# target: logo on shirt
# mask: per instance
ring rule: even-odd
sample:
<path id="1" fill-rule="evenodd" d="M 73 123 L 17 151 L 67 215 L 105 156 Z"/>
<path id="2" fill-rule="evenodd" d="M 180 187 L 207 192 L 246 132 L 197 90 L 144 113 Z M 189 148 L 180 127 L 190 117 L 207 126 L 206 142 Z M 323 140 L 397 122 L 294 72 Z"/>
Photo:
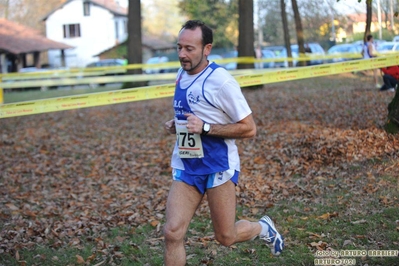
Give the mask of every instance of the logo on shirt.
<path id="1" fill-rule="evenodd" d="M 194 104 L 196 104 L 200 102 L 200 96 L 196 96 L 196 98 L 191 91 L 188 96 L 188 99 L 189 103 Z"/>
<path id="2" fill-rule="evenodd" d="M 176 108 L 182 108 L 181 101 L 177 101 L 175 100 L 173 104 L 173 107 Z"/>
<path id="3" fill-rule="evenodd" d="M 221 180 L 223 179 L 223 172 L 219 172 L 218 175 L 218 179 Z"/>

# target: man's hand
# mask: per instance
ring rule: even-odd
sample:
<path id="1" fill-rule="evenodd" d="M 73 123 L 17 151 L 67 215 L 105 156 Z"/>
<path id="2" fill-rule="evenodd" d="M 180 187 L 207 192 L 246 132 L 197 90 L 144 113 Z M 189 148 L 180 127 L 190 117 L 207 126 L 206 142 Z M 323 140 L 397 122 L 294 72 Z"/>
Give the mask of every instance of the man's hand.
<path id="1" fill-rule="evenodd" d="M 192 113 L 188 113 L 184 115 L 187 117 L 187 129 L 189 133 L 200 134 L 202 133 L 202 130 L 204 122 L 199 118 L 193 114 Z"/>
<path id="2" fill-rule="evenodd" d="M 173 119 L 168 121 L 164 124 L 164 126 L 165 130 L 169 133 L 172 134 L 176 134 L 175 120 Z"/>

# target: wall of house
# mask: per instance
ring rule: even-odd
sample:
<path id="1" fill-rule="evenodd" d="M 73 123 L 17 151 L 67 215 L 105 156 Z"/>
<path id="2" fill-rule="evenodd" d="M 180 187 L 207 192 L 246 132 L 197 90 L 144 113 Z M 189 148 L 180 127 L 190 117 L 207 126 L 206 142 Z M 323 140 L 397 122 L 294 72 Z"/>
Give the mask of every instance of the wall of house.
<path id="1" fill-rule="evenodd" d="M 111 12 L 104 8 L 93 4 L 90 7 L 90 16 L 84 16 L 83 9 L 83 0 L 76 0 L 68 3 L 50 15 L 46 21 L 46 36 L 50 39 L 68 44 L 76 48 L 65 50 L 66 64 L 67 67 L 83 67 L 92 62 L 96 61 L 100 58 L 94 56 L 122 41 L 127 38 L 127 33 L 124 27 L 128 17 L 115 17 Z M 79 24 L 81 37 L 64 38 L 63 25 L 67 24 Z M 58 68 L 61 64 L 61 55 L 60 51 L 49 51 L 49 64 Z M 118 35 L 116 32 L 118 29 Z"/>
<path id="2" fill-rule="evenodd" d="M 115 22 L 116 37 L 116 42 L 117 44 L 121 43 L 126 40 L 128 35 L 127 32 L 127 19 L 128 18 L 119 16 L 114 18 Z"/>

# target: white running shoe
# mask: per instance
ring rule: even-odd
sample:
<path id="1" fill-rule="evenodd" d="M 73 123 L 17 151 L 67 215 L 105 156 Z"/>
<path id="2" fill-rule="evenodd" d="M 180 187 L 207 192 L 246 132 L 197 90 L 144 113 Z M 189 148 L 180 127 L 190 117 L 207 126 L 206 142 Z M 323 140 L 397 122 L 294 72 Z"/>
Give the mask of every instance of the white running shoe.
<path id="1" fill-rule="evenodd" d="M 272 244 L 273 246 L 271 249 L 272 254 L 275 255 L 280 255 L 284 248 L 284 240 L 283 238 L 277 230 L 273 222 L 269 216 L 265 215 L 265 216 L 261 218 L 259 222 L 263 223 L 267 225 L 268 225 L 269 229 L 266 235 L 259 235 L 259 238 L 266 241 L 267 244 Z"/>

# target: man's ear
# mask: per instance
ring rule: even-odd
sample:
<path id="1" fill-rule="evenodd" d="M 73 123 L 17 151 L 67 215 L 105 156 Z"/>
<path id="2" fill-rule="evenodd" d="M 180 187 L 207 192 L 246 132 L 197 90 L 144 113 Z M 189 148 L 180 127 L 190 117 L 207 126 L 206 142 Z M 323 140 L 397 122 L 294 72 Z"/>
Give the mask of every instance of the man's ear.
<path id="1" fill-rule="evenodd" d="M 204 54 L 207 56 L 209 56 L 210 52 L 211 54 L 212 44 L 207 44 L 206 46 L 205 44 L 204 50 Z"/>

